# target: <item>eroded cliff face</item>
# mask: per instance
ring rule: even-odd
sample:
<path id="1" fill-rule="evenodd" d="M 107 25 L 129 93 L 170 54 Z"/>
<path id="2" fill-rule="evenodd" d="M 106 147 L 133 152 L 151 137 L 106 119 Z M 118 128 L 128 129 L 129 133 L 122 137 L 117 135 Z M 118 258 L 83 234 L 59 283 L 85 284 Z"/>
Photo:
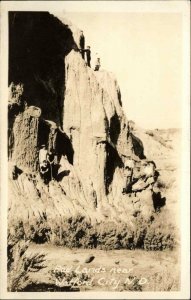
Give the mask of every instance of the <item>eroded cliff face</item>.
<path id="1" fill-rule="evenodd" d="M 78 170 L 87 199 L 89 199 L 89 190 L 91 186 L 95 189 L 93 203 L 97 199 L 98 206 L 109 199 L 113 202 L 115 197 L 121 199 L 122 191 L 125 186 L 124 183 L 125 178 L 124 173 L 125 162 L 131 158 L 140 161 L 139 154 L 137 148 L 142 148 L 138 145 L 135 149 L 132 136 L 129 131 L 128 122 L 123 112 L 121 101 L 120 91 L 114 76 L 105 71 L 94 72 L 92 69 L 87 67 L 80 54 L 72 51 L 66 56 L 66 83 L 64 104 L 63 125 L 64 130 L 72 142 L 74 150 L 74 168 Z M 115 189 L 115 196 L 112 195 Z"/>
<path id="2" fill-rule="evenodd" d="M 115 224 L 122 222 L 133 228 L 135 224 L 137 215 L 141 215 L 145 220 L 149 220 L 156 208 L 153 204 L 153 191 L 157 181 L 154 164 L 146 160 L 142 142 L 133 134 L 123 111 L 120 89 L 113 75 L 105 71 L 95 72 L 87 66 L 77 48 L 78 42 L 74 40 L 72 32 L 69 27 L 47 13 L 10 13 L 10 38 L 11 42 L 10 63 L 9 132 L 9 156 L 10 164 L 16 165 L 21 171 L 17 178 L 12 179 L 12 170 L 10 166 L 10 217 L 15 220 L 20 213 L 21 219 L 30 219 L 32 215 L 38 217 L 47 218 L 53 223 L 58 216 L 62 219 L 81 215 L 92 224 L 111 221 Z M 47 149 L 53 149 L 58 153 L 59 167 L 56 181 L 52 181 L 47 185 L 43 183 L 39 175 L 39 167 L 38 154 L 41 144 L 46 144 Z M 133 163 L 132 169 L 135 180 L 131 185 L 130 192 L 126 192 L 127 182 L 127 166 L 129 162 Z M 26 23 L 26 30 L 21 36 L 23 44 L 19 38 L 22 22 Z M 22 53 L 24 61 L 20 60 L 18 53 Z M 79 33 L 75 32 L 74 36 L 78 39 Z M 14 216 L 15 209 L 18 213 Z"/>

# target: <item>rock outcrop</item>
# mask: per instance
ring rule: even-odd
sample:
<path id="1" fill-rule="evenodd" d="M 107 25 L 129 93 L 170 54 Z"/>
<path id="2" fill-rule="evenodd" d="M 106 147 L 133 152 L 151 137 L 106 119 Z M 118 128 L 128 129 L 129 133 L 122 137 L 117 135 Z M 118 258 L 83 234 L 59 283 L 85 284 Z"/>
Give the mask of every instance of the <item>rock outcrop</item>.
<path id="1" fill-rule="evenodd" d="M 9 76 L 10 88 L 9 111 L 9 161 L 23 171 L 17 179 L 13 179 L 10 173 L 10 218 L 17 219 L 19 214 L 22 220 L 41 217 L 46 224 L 47 220 L 54 222 L 59 215 L 60 220 L 78 216 L 83 216 L 91 225 L 111 221 L 114 225 L 123 222 L 134 229 L 137 215 L 141 215 L 145 220 L 149 220 L 155 209 L 153 202 L 153 187 L 157 179 L 155 167 L 149 169 L 150 164 L 144 154 L 144 147 L 140 139 L 134 135 L 123 111 L 120 89 L 113 75 L 105 71 L 95 72 L 87 66 L 78 50 L 78 41 L 79 31 L 73 33 L 68 25 L 63 23 L 53 16 L 47 13 L 23 13 L 11 12 L 9 16 L 10 32 L 10 72 Z M 54 149 L 57 154 L 59 168 L 56 181 L 52 181 L 47 185 L 43 183 L 39 175 L 39 169 L 38 152 L 43 143 L 48 150 Z M 133 175 L 128 190 L 126 170 L 131 170 Z M 128 162 L 134 163 L 132 167 L 127 167 Z M 21 31 L 25 23 L 25 32 Z M 18 211 L 17 215 L 13 214 L 14 210 Z"/>

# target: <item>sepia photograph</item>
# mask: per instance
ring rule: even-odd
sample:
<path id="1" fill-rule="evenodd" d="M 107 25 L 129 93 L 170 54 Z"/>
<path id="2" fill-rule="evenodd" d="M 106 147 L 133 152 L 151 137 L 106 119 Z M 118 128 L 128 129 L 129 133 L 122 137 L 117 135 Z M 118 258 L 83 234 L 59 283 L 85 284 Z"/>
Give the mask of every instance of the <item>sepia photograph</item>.
<path id="1" fill-rule="evenodd" d="M 189 119 L 190 100 L 189 95 L 189 58 L 190 2 L 181 1 L 2 1 L 1 10 L 1 204 L 1 299 L 39 299 L 44 297 L 51 299 L 189 299 L 189 244 L 190 240 L 189 209 L 190 174 L 189 167 L 190 154 Z"/>

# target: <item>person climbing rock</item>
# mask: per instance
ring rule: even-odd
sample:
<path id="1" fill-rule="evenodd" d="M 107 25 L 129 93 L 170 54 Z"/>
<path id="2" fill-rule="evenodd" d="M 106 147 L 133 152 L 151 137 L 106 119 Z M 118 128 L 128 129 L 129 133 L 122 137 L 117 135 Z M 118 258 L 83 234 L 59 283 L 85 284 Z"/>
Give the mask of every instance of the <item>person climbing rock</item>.
<path id="1" fill-rule="evenodd" d="M 47 184 L 50 182 L 51 178 L 50 166 L 47 160 L 44 160 L 40 166 L 40 175 L 46 185 Z"/>
<path id="2" fill-rule="evenodd" d="M 40 150 L 39 153 L 39 163 L 40 167 L 43 163 L 43 162 L 47 160 L 47 154 L 48 150 L 47 152 L 45 145 L 42 145 Z"/>
<path id="3" fill-rule="evenodd" d="M 98 55 L 98 53 L 96 53 L 96 55 L 95 66 L 94 71 L 99 71 L 101 64 L 100 63 L 100 59 Z"/>
<path id="4" fill-rule="evenodd" d="M 52 150 L 48 152 L 47 156 L 47 160 L 50 166 L 50 171 L 51 181 L 54 177 L 55 179 L 55 168 L 54 168 L 56 163 L 55 162 L 55 154 L 53 150 Z"/>
<path id="5" fill-rule="evenodd" d="M 90 65 L 91 59 L 91 53 L 90 46 L 87 46 L 87 49 L 85 50 L 86 54 L 86 61 L 88 66 L 91 67 L 91 63 Z"/>
<path id="6" fill-rule="evenodd" d="M 51 180 L 53 179 L 57 179 L 58 171 L 58 157 L 55 151 L 51 150 L 52 151 L 49 151 L 47 155 L 47 159 L 50 165 L 51 179 Z"/>
<path id="7" fill-rule="evenodd" d="M 85 38 L 82 30 L 80 33 L 79 41 L 80 51 L 83 59 L 84 59 L 84 55 L 85 51 L 84 53 L 85 43 Z"/>

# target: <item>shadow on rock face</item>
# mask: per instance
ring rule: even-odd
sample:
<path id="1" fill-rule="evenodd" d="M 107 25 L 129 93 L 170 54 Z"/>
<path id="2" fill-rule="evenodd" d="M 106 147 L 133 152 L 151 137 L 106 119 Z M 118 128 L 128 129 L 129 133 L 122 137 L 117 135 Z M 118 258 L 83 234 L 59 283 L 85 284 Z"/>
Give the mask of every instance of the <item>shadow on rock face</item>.
<path id="1" fill-rule="evenodd" d="M 9 84 L 12 82 L 16 84 L 18 83 L 22 84 L 24 93 L 23 97 L 29 106 L 32 105 L 42 108 L 42 117 L 53 121 L 62 126 L 63 104 L 65 84 L 65 57 L 72 49 L 76 49 L 76 45 L 74 41 L 72 33 L 68 26 L 64 24 L 58 19 L 47 12 L 13 12 L 9 12 Z"/>
<path id="2" fill-rule="evenodd" d="M 70 170 L 65 170 L 63 171 L 59 173 L 58 173 L 57 177 L 57 181 L 60 182 L 64 177 L 69 175 L 70 174 Z"/>
<path id="3" fill-rule="evenodd" d="M 133 134 L 131 133 L 132 140 L 133 146 L 133 148 L 136 156 L 137 155 L 140 159 L 144 159 L 146 158 L 144 154 L 144 149 L 142 141 L 137 137 Z"/>
<path id="4" fill-rule="evenodd" d="M 116 112 L 112 118 L 111 117 L 110 126 L 110 135 L 112 143 L 116 145 L 117 143 L 120 132 L 120 121 L 118 116 Z"/>
<path id="5" fill-rule="evenodd" d="M 112 147 L 109 143 L 106 143 L 106 151 L 107 155 L 106 160 L 105 177 L 106 193 L 107 195 L 109 192 L 109 187 L 113 180 L 114 173 L 116 168 L 118 167 L 121 168 L 123 167 L 123 163 L 122 160 L 119 155 L 116 149 Z"/>
<path id="6" fill-rule="evenodd" d="M 160 210 L 161 207 L 165 206 L 166 202 L 166 197 L 162 197 L 160 192 L 155 193 L 155 191 L 152 196 L 153 200 L 153 203 L 155 211 L 158 210 Z"/>
<path id="7" fill-rule="evenodd" d="M 67 135 L 65 133 L 58 130 L 56 139 L 55 148 L 56 146 L 56 151 L 58 154 L 58 158 L 60 162 L 60 160 L 62 155 L 66 155 L 68 160 L 70 164 L 73 164 L 74 152 L 74 150 L 71 142 Z"/>

